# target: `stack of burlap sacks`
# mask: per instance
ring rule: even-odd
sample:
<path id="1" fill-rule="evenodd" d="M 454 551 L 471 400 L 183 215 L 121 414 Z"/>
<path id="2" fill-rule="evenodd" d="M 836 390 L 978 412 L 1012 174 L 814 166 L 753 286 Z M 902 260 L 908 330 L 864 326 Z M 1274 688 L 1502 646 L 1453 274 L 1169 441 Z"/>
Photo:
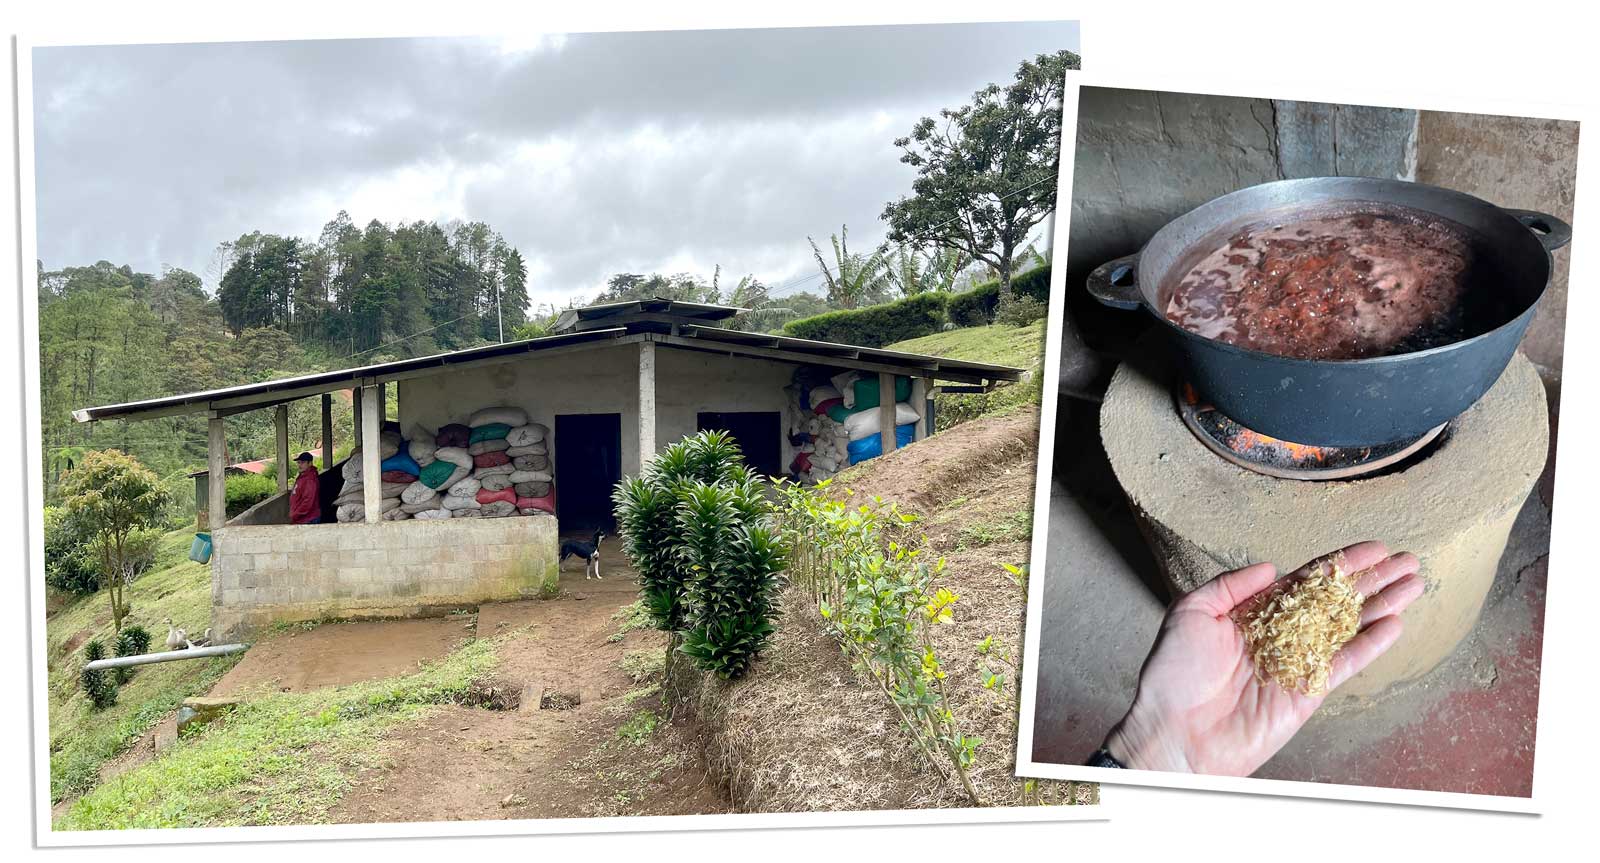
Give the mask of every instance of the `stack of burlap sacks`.
<path id="1" fill-rule="evenodd" d="M 787 412 L 790 439 L 797 452 L 789 468 L 797 481 L 813 483 L 830 478 L 847 466 L 882 454 L 879 404 L 882 397 L 894 398 L 896 447 L 905 446 L 914 438 L 915 426 L 922 414 L 909 403 L 910 379 L 903 376 L 895 378 L 895 391 L 891 394 L 879 394 L 877 376 L 848 371 L 820 380 L 822 373 L 804 367 L 797 371 L 794 383 L 785 388 L 789 396 Z"/>
<path id="2" fill-rule="evenodd" d="M 401 440 L 398 432 L 385 431 L 380 440 L 385 456 L 382 479 L 383 520 L 498 517 L 556 512 L 547 426 L 531 422 L 522 408 L 498 407 L 477 410 L 465 424 L 451 422 L 432 433 L 416 425 L 409 440 Z M 352 454 L 344 469 L 346 485 L 338 500 L 337 518 L 341 523 L 365 520 L 359 450 Z"/>

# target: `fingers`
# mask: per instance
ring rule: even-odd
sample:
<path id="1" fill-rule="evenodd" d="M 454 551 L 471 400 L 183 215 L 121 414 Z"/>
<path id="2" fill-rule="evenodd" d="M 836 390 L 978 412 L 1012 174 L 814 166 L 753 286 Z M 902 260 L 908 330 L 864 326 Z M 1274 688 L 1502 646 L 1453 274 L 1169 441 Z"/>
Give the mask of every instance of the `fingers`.
<path id="1" fill-rule="evenodd" d="M 1399 617 L 1390 615 L 1376 620 L 1342 648 L 1335 656 L 1329 679 L 1329 691 L 1335 689 L 1348 679 L 1361 671 L 1390 648 L 1401 635 L 1404 627 Z"/>
<path id="2" fill-rule="evenodd" d="M 1215 615 L 1224 615 L 1232 611 L 1236 606 L 1272 585 L 1277 575 L 1276 567 L 1270 563 L 1259 563 L 1237 570 L 1224 573 L 1188 595 L 1186 601 L 1203 608 Z"/>
<path id="3" fill-rule="evenodd" d="M 1365 627 L 1385 617 L 1398 615 L 1424 593 L 1425 585 L 1420 575 L 1413 571 L 1401 575 L 1383 587 L 1375 595 L 1365 590 L 1361 591 L 1367 598 L 1363 606 L 1360 619 L 1360 626 Z"/>
<path id="4" fill-rule="evenodd" d="M 1404 576 L 1415 573 L 1420 569 L 1420 561 L 1410 552 L 1401 552 L 1383 559 L 1376 563 L 1360 570 L 1354 570 L 1356 577 L 1354 588 L 1368 598 L 1374 596 Z"/>
<path id="5" fill-rule="evenodd" d="M 1297 573 L 1307 572 L 1317 565 L 1326 561 L 1336 562 L 1345 572 L 1354 573 L 1376 566 L 1389 556 L 1387 548 L 1381 541 L 1368 541 L 1358 543 L 1311 561 L 1301 568 Z"/>

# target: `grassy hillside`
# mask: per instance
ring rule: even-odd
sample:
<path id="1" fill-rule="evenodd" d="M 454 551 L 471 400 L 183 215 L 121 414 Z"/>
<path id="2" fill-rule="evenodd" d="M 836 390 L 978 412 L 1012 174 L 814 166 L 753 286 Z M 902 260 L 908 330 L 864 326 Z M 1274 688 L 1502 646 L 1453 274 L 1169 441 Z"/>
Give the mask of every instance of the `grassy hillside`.
<path id="1" fill-rule="evenodd" d="M 917 353 L 970 361 L 1031 368 L 1042 362 L 1045 321 L 1041 319 L 1021 328 L 1002 324 L 954 329 L 889 345 L 885 349 Z"/>
<path id="2" fill-rule="evenodd" d="M 174 662 L 142 667 L 120 688 L 116 704 L 104 710 L 93 710 L 79 685 L 83 646 L 94 637 L 104 640 L 109 651 L 113 638 L 108 597 L 102 592 L 76 600 L 49 617 L 46 623 L 49 703 L 50 767 L 52 802 L 82 793 L 95 785 L 104 764 L 122 753 L 185 698 L 205 692 L 235 661 L 231 658 Z M 142 624 L 152 633 L 152 649 L 157 649 L 168 632 L 162 620 L 170 616 L 179 626 L 199 633 L 209 624 L 211 591 L 208 569 L 185 558 L 193 533 L 185 528 L 165 535 L 154 567 L 127 589 L 126 596 L 133 609 L 128 623 Z"/>
<path id="3" fill-rule="evenodd" d="M 492 641 L 473 641 L 442 660 L 413 675 L 306 693 L 275 693 L 244 702 L 221 721 L 202 726 L 171 749 L 88 792 L 55 822 L 54 828 L 64 830 L 320 823 L 350 783 L 357 768 L 375 763 L 383 747 L 377 742 L 390 726 L 423 718 L 434 705 L 459 701 L 497 662 Z"/>
<path id="4" fill-rule="evenodd" d="M 935 415 L 937 428 L 941 431 L 980 416 L 1000 416 L 1025 407 L 1036 407 L 1040 399 L 1044 353 L 1045 320 L 1041 319 L 1022 327 L 999 324 L 950 330 L 889 345 L 887 349 L 1010 366 L 1026 369 L 1023 382 L 999 384 L 992 392 L 981 394 L 940 394 L 935 397 Z"/>

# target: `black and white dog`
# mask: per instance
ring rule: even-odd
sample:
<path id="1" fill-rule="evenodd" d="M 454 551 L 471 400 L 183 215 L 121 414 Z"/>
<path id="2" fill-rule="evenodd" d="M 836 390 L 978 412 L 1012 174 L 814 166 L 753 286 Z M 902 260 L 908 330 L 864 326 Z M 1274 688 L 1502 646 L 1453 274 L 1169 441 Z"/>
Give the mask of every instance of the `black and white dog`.
<path id="1" fill-rule="evenodd" d="M 591 541 L 575 540 L 567 540 L 561 544 L 558 565 L 570 556 L 575 556 L 586 561 L 586 579 L 601 579 L 599 567 L 600 559 L 600 545 L 605 535 L 602 530 L 596 530 Z"/>

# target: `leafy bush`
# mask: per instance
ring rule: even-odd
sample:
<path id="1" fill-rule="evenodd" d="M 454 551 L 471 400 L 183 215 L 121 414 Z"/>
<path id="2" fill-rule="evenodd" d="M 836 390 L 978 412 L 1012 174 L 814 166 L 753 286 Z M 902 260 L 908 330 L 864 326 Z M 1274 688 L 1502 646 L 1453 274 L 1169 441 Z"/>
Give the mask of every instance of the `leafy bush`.
<path id="1" fill-rule="evenodd" d="M 234 518 L 249 508 L 278 493 L 275 479 L 267 476 L 246 473 L 228 475 L 225 480 L 226 492 L 226 514 L 229 519 Z"/>
<path id="2" fill-rule="evenodd" d="M 931 564 L 906 539 L 915 517 L 877 499 L 869 506 L 851 506 L 826 496 L 827 481 L 811 488 L 789 483 L 779 485 L 783 503 L 779 510 L 783 536 L 794 544 L 789 577 L 811 591 L 825 624 L 862 671 L 871 676 L 900 715 L 903 725 L 932 765 L 944 775 L 943 763 L 952 767 L 975 805 L 983 804 L 968 775 L 982 740 L 963 733 L 952 711 L 944 680 L 949 676 L 934 647 L 932 629 L 952 623 L 957 595 L 936 584 L 945 562 L 941 559 Z"/>
<path id="3" fill-rule="evenodd" d="M 99 585 L 98 567 L 87 544 L 87 540 L 62 507 L 46 507 L 44 513 L 44 526 L 45 578 L 47 585 L 58 590 L 79 594 L 95 593 Z"/>
<path id="4" fill-rule="evenodd" d="M 80 684 L 95 709 L 104 709 L 115 704 L 117 693 L 117 682 L 114 674 L 104 670 L 90 670 L 86 667 L 80 672 Z M 84 658 L 86 663 L 105 658 L 105 645 L 100 639 L 92 639 L 84 647 Z"/>
<path id="5" fill-rule="evenodd" d="M 789 322 L 783 326 L 783 333 L 788 336 L 869 347 L 877 347 L 939 332 L 946 321 L 946 294 L 930 292 L 916 295 L 893 302 L 859 309 L 836 311 Z"/>
<path id="6" fill-rule="evenodd" d="M 693 659 L 698 667 L 730 679 L 745 674 L 773 631 L 770 619 L 774 612 L 771 594 L 786 560 L 786 544 L 768 523 L 770 511 L 761 480 L 744 464 L 736 443 L 723 431 L 707 431 L 679 441 L 657 455 L 638 477 L 624 478 L 612 494 L 625 549 L 638 570 L 642 598 L 655 627 L 682 635 L 680 651 Z"/>
<path id="7" fill-rule="evenodd" d="M 998 311 L 999 301 L 999 282 L 997 280 L 984 283 L 970 290 L 949 296 L 947 311 L 949 321 L 959 327 L 980 326 L 993 322 Z M 1048 306 L 1051 266 L 1045 265 L 1014 276 L 1012 280 L 1013 297 L 1030 297 L 1043 305 Z"/>
<path id="8" fill-rule="evenodd" d="M 114 643 L 115 655 L 119 657 L 136 656 L 148 652 L 151 639 L 149 632 L 141 625 L 129 624 L 116 637 Z M 119 668 L 113 670 L 113 677 L 118 685 L 125 683 L 133 676 L 134 668 Z"/>
<path id="9" fill-rule="evenodd" d="M 1001 304 L 996 312 L 995 322 L 1016 327 L 1024 327 L 1046 316 L 1048 309 L 1047 304 L 1029 295 L 1015 294 L 1008 303 Z"/>

